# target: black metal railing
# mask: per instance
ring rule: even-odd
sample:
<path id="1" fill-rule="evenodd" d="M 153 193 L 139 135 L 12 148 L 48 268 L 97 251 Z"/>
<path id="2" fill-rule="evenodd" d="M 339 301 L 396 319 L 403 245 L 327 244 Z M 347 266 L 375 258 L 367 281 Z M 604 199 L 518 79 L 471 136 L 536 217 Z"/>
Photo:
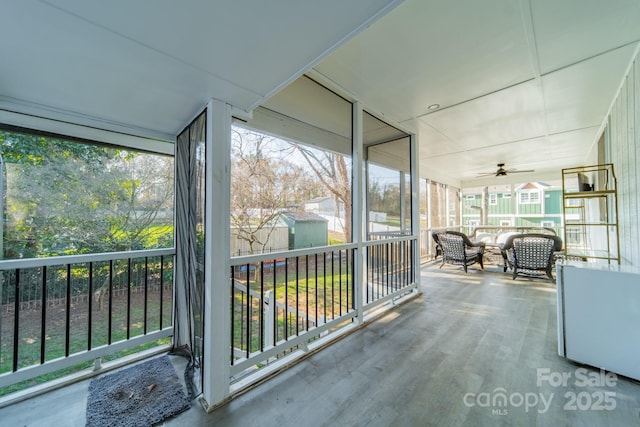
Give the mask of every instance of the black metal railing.
<path id="1" fill-rule="evenodd" d="M 339 318 L 354 309 L 353 248 L 342 248 L 333 250 L 325 248 L 321 250 L 310 250 L 303 253 L 282 253 L 276 258 L 265 258 L 265 255 L 233 259 L 230 275 L 231 281 L 231 336 L 233 352 L 231 356 L 231 366 L 239 359 L 248 358 L 253 354 L 286 342 L 309 332 L 320 326 Z"/>
<path id="2" fill-rule="evenodd" d="M 232 376 L 275 359 L 294 349 L 303 348 L 319 338 L 338 332 L 366 311 L 386 302 L 401 297 L 416 288 L 416 274 L 414 264 L 417 239 L 411 236 L 388 236 L 385 238 L 366 242 L 362 247 L 362 251 L 354 244 L 233 258 L 231 262 L 230 280 L 231 292 L 231 349 L 230 364 Z M 358 263 L 359 253 L 365 254 Z M 357 268 L 363 268 L 362 273 L 357 273 Z"/>
<path id="3" fill-rule="evenodd" d="M 0 387 L 121 350 L 171 335 L 172 322 L 174 249 L 153 250 L 0 261 Z"/>
<path id="4" fill-rule="evenodd" d="M 415 274 L 413 264 L 414 253 L 416 245 L 416 239 L 388 239 L 384 240 L 378 240 L 366 246 L 366 264 L 365 289 L 364 293 L 366 305 L 386 297 L 415 284 Z"/>

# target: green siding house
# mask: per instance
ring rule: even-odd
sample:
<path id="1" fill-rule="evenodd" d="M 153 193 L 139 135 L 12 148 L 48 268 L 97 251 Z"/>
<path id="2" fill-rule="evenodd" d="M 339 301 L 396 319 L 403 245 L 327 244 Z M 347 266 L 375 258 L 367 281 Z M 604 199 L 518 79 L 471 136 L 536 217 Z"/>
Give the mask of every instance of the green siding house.
<path id="1" fill-rule="evenodd" d="M 548 184 L 535 182 L 525 183 L 514 187 L 510 190 L 491 188 L 485 190 L 487 199 L 484 204 L 487 210 L 486 223 L 482 225 L 494 226 L 545 227 L 553 228 L 558 235 L 562 235 L 562 190 L 556 186 L 552 186 Z M 480 225 L 482 221 L 481 215 L 483 208 L 482 188 L 476 188 L 465 194 L 462 199 L 462 223 L 464 232 L 471 232 L 473 228 Z"/>
<path id="2" fill-rule="evenodd" d="M 557 189 L 555 190 L 549 190 L 545 191 L 544 198 L 544 210 L 545 214 L 550 215 L 562 215 L 562 190 Z"/>

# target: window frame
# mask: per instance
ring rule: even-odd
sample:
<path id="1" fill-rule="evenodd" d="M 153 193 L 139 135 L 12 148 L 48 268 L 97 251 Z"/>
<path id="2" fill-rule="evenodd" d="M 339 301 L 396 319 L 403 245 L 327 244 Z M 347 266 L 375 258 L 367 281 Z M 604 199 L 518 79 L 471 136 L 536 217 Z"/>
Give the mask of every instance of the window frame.
<path id="1" fill-rule="evenodd" d="M 540 204 L 542 199 L 540 190 L 522 190 L 517 194 L 519 194 L 518 199 L 518 203 L 521 205 Z M 533 197 L 531 196 L 535 195 L 535 201 Z"/>

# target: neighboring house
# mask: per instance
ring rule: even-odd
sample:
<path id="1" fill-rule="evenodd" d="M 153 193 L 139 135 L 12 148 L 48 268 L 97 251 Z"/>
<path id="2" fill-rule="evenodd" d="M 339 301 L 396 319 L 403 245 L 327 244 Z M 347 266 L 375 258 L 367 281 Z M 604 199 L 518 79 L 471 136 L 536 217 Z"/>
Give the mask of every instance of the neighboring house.
<path id="1" fill-rule="evenodd" d="M 303 204 L 304 211 L 317 214 L 328 221 L 328 230 L 340 233 L 344 232 L 344 219 L 345 215 L 344 204 L 341 200 L 336 201 L 335 197 L 318 197 Z M 336 202 L 338 205 L 338 209 L 336 212 Z"/>
<path id="2" fill-rule="evenodd" d="M 318 214 L 325 214 L 334 215 L 335 213 L 335 203 L 333 197 L 319 197 L 308 201 L 304 203 L 304 209 L 306 212 L 310 212 Z"/>
<path id="3" fill-rule="evenodd" d="M 312 212 L 281 212 L 280 219 L 287 224 L 289 231 L 289 249 L 298 249 L 328 245 L 328 221 L 324 218 Z"/>
<path id="4" fill-rule="evenodd" d="M 523 183 L 512 188 L 504 188 L 500 190 L 490 187 L 487 192 L 487 224 L 481 224 L 483 211 L 482 188 L 465 189 L 462 202 L 463 206 L 463 224 L 465 232 L 470 233 L 474 227 L 481 225 L 508 226 L 541 226 L 553 228 L 558 235 L 562 235 L 563 226 L 562 213 L 562 187 L 538 182 Z"/>

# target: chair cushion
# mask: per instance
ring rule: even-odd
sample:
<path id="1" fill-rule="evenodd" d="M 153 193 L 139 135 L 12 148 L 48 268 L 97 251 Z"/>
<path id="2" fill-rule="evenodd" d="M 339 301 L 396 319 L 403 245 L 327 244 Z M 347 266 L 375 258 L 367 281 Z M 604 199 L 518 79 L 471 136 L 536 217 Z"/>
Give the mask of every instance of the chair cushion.
<path id="1" fill-rule="evenodd" d="M 554 240 L 541 237 L 521 237 L 513 240 L 513 263 L 519 268 L 537 270 L 546 270 L 549 266 L 551 261 L 554 248 Z"/>

